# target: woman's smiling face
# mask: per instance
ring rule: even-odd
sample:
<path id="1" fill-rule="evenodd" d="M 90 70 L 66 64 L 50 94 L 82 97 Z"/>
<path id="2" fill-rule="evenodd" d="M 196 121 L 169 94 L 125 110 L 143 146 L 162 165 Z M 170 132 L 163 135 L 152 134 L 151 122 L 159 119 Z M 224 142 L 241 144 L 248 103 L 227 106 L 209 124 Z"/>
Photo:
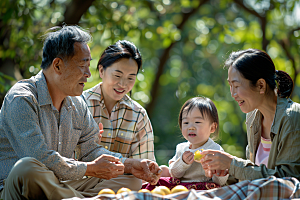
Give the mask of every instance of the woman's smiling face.
<path id="1" fill-rule="evenodd" d="M 251 87 L 251 82 L 243 77 L 242 76 L 240 72 L 234 67 L 230 67 L 228 70 L 228 79 L 227 79 L 230 86 L 230 89 L 231 95 L 238 103 L 242 112 L 247 113 L 251 112 L 252 111 L 260 106 L 262 102 L 262 95 L 260 95 L 258 87 Z"/>
<path id="2" fill-rule="evenodd" d="M 130 91 L 131 91 L 135 83 L 138 70 L 138 66 L 135 60 L 130 58 L 121 58 L 114 63 L 110 66 L 105 69 L 104 70 L 103 66 L 99 66 L 99 70 L 100 76 L 102 79 L 102 93 L 104 96 L 104 100 L 107 101 L 111 101 L 115 103 L 120 100 Z"/>

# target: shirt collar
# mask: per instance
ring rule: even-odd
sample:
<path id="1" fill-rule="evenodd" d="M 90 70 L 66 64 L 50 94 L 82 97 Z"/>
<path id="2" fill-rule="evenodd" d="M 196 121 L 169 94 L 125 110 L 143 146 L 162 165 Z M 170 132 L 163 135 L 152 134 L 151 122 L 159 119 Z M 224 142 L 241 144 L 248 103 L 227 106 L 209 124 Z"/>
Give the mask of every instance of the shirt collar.
<path id="1" fill-rule="evenodd" d="M 49 92 L 46 79 L 42 69 L 37 75 L 31 78 L 32 79 L 33 79 L 36 85 L 38 94 L 38 102 L 40 106 L 47 105 L 53 105 L 52 99 Z M 64 99 L 63 105 L 64 105 L 69 108 L 70 107 L 74 107 L 73 103 L 70 98 L 72 97 L 68 96 Z"/>
<path id="2" fill-rule="evenodd" d="M 271 132 L 274 132 L 272 133 L 276 134 L 280 131 L 278 131 L 281 125 L 281 123 L 280 122 L 285 115 L 287 106 L 290 100 L 289 98 L 282 98 L 278 96 L 277 98 L 277 102 L 275 114 L 272 126 L 271 127 Z"/>
<path id="3" fill-rule="evenodd" d="M 100 104 L 103 105 L 104 105 L 104 100 L 101 89 L 102 82 L 100 82 L 100 83 L 90 89 L 87 90 L 88 95 L 86 97 L 87 100 L 93 100 L 100 101 Z M 133 104 L 132 100 L 128 95 L 124 95 L 124 97 L 119 101 L 117 101 L 121 104 L 123 104 L 131 108 L 132 108 L 134 104 Z"/>
<path id="4" fill-rule="evenodd" d="M 250 127 L 252 127 L 255 122 L 257 124 L 258 121 L 261 121 L 262 116 L 261 112 L 257 109 L 256 109 L 250 113 L 248 114 L 251 116 L 248 116 L 246 122 L 244 123 L 249 124 L 250 124 Z"/>
<path id="5" fill-rule="evenodd" d="M 32 79 L 33 79 L 36 85 L 37 89 L 38 97 L 38 101 L 39 105 L 43 106 L 44 105 L 52 104 L 52 100 L 50 95 L 49 92 L 45 76 L 44 75 L 42 69 L 37 75 L 31 78 Z"/>
<path id="6" fill-rule="evenodd" d="M 204 149 L 204 150 L 212 148 L 211 147 L 211 145 L 215 142 L 210 138 L 208 138 L 208 141 L 200 147 L 196 148 L 197 149 L 192 149 L 190 148 L 192 145 L 193 144 L 188 141 L 188 143 L 189 151 L 195 153 L 197 150 Z"/>
<path id="7" fill-rule="evenodd" d="M 275 114 L 272 126 L 271 127 L 271 132 L 275 134 L 277 134 L 280 124 L 280 122 L 282 118 L 284 115 L 289 99 L 285 98 L 280 98 L 282 97 L 277 96 L 277 102 Z M 249 123 L 251 128 L 254 123 L 259 124 L 260 124 L 261 119 L 262 115 L 261 112 L 257 109 L 255 109 L 250 115 L 247 121 L 246 122 L 248 125 Z"/>

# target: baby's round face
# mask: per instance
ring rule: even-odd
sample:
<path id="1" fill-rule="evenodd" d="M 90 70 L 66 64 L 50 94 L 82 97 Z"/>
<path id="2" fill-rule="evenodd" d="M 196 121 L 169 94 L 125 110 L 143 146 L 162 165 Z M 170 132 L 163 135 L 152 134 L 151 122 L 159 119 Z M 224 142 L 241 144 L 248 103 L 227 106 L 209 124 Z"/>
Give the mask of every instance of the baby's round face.
<path id="1" fill-rule="evenodd" d="M 206 143 L 209 138 L 211 133 L 215 132 L 215 127 L 213 123 L 212 124 L 208 118 L 203 116 L 202 115 L 200 111 L 196 106 L 195 108 L 194 108 L 188 112 L 185 108 L 182 115 L 182 134 L 186 140 L 188 140 L 192 145 L 191 149 L 195 149 L 200 147 Z"/>

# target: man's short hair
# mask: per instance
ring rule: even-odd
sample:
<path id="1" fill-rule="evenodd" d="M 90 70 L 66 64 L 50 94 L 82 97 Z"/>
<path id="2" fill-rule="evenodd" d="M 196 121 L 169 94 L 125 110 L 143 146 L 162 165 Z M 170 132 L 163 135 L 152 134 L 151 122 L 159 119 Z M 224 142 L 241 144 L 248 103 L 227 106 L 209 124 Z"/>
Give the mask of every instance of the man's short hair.
<path id="1" fill-rule="evenodd" d="M 41 67 L 43 69 L 47 69 L 55 58 L 59 57 L 63 59 L 64 58 L 69 58 L 73 56 L 75 52 L 74 51 L 74 44 L 75 42 L 86 43 L 90 42 L 92 40 L 92 36 L 89 33 L 78 26 L 69 26 L 65 25 L 61 27 L 56 27 L 49 29 L 51 31 L 44 35 L 45 41 L 44 39 L 43 56 Z"/>

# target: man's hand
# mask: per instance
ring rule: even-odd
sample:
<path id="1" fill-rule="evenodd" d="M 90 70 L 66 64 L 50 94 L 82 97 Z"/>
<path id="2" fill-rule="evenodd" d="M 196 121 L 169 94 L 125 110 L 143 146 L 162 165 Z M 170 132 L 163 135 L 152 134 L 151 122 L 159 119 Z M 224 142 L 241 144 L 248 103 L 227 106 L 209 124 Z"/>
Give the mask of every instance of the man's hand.
<path id="1" fill-rule="evenodd" d="M 107 155 L 103 154 L 92 162 L 88 162 L 87 165 L 87 169 L 85 175 L 87 176 L 91 176 L 99 178 L 108 180 L 112 178 L 115 178 L 120 175 L 124 174 L 124 166 L 119 160 L 119 159 L 110 155 Z"/>
<path id="2" fill-rule="evenodd" d="M 134 175 L 136 177 L 146 181 L 153 185 L 155 185 L 158 181 L 161 175 L 162 171 L 159 167 L 157 163 L 153 161 L 146 159 L 137 159 L 127 158 L 124 163 L 125 167 L 125 173 L 130 173 Z"/>
<path id="3" fill-rule="evenodd" d="M 99 137 L 98 144 L 102 143 L 101 142 L 102 134 L 104 132 L 103 128 L 103 124 L 101 123 L 99 123 Z"/>
<path id="4" fill-rule="evenodd" d="M 182 155 L 182 157 L 183 161 L 187 164 L 192 164 L 194 161 L 194 154 L 193 153 L 189 151 L 185 151 Z"/>

